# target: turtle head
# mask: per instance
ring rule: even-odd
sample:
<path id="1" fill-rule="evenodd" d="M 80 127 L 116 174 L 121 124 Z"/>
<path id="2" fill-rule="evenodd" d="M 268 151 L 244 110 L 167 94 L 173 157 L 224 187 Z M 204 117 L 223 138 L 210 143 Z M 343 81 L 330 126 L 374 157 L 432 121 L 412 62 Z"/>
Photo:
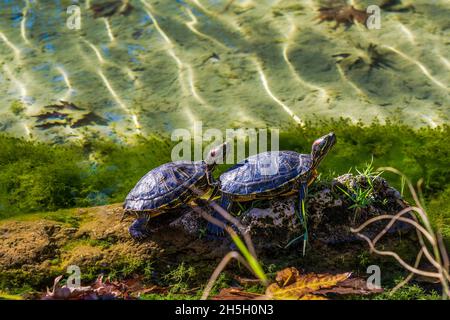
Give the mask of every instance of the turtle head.
<path id="1" fill-rule="evenodd" d="M 214 167 L 219 163 L 223 163 L 223 160 L 225 157 L 229 147 L 229 144 L 226 142 L 210 150 L 205 160 L 206 164 L 210 167 Z"/>
<path id="2" fill-rule="evenodd" d="M 312 145 L 312 150 L 311 154 L 313 163 L 313 167 L 317 167 L 322 160 L 327 154 L 331 148 L 335 145 L 336 141 L 336 137 L 334 133 L 332 132 L 322 137 L 321 137 L 314 141 Z"/>

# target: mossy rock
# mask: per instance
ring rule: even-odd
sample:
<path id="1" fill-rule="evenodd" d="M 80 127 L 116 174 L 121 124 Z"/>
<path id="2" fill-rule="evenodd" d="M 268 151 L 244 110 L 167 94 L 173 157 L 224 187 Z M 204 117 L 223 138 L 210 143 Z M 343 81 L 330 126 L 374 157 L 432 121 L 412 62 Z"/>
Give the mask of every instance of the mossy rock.
<path id="1" fill-rule="evenodd" d="M 152 234 L 146 241 L 136 242 L 127 234 L 131 220 L 121 221 L 123 212 L 121 204 L 113 205 L 63 211 L 66 219 L 60 219 L 61 213 L 37 214 L 27 219 L 12 221 L 5 220 L 0 222 L 0 290 L 16 291 L 21 289 L 40 290 L 50 287 L 55 276 L 66 273 L 68 266 L 73 265 L 80 267 L 82 280 L 86 282 L 93 281 L 100 273 L 118 279 L 140 277 L 145 281 L 175 286 L 168 277 L 178 266 L 183 265 L 196 271 L 190 283 L 200 286 L 207 281 L 213 270 L 226 253 L 232 249 L 232 244 L 228 237 L 221 239 L 206 239 L 203 232 L 207 222 L 193 210 L 181 216 L 166 214 L 163 218 L 151 220 Z M 239 217 L 246 226 L 256 247 L 259 260 L 263 265 L 292 266 L 315 272 L 336 270 L 345 271 L 364 272 L 368 263 L 385 264 L 387 269 L 395 264 L 392 260 L 369 255 L 366 242 L 357 239 L 348 229 L 359 225 L 367 219 L 380 214 L 395 214 L 399 208 L 396 204 L 399 194 L 380 178 L 374 184 L 374 199 L 382 196 L 389 200 L 381 202 L 375 201 L 356 216 L 347 198 L 336 186 L 343 186 L 346 178 L 365 186 L 359 177 L 345 176 L 328 182 L 320 181 L 312 188 L 308 198 L 309 208 L 309 240 L 305 257 L 301 253 L 302 241 L 298 241 L 286 247 L 287 243 L 303 231 L 295 211 L 296 203 L 295 198 L 279 199 L 242 205 L 251 207 Z M 414 254 L 415 235 L 404 229 L 400 240 L 397 233 L 389 235 L 383 245 L 387 248 L 407 248 L 400 253 L 408 257 Z M 235 264 L 230 264 L 228 271 L 251 276 L 247 271 Z M 373 236 L 378 227 L 368 231 Z"/>

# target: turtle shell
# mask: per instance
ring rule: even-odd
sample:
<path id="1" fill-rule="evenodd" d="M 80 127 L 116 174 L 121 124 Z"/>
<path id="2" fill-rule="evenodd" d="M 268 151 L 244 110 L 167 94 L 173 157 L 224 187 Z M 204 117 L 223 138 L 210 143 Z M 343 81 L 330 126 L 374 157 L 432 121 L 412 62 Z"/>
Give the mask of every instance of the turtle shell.
<path id="1" fill-rule="evenodd" d="M 186 200 L 191 194 L 189 187 L 194 185 L 201 180 L 206 177 L 207 167 L 206 163 L 202 162 L 176 161 L 164 164 L 152 170 L 143 176 L 127 196 L 124 205 L 124 210 L 137 211 L 149 211 L 163 208 L 172 204 L 172 208 L 180 200 Z"/>
<path id="2" fill-rule="evenodd" d="M 312 165 L 311 156 L 306 154 L 301 154 L 291 151 L 280 151 L 276 152 L 265 152 L 250 157 L 232 167 L 220 176 L 221 192 L 234 195 L 246 195 L 266 192 L 281 188 L 287 183 L 309 173 Z"/>

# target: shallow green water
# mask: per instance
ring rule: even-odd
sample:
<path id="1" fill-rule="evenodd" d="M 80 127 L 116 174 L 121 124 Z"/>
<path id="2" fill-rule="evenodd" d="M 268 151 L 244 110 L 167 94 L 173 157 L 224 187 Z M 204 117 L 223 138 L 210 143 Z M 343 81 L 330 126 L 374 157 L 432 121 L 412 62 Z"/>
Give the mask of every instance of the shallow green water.
<path id="1" fill-rule="evenodd" d="M 360 25 L 333 30 L 334 22 L 317 23 L 316 17 L 321 1 L 275 0 L 242 1 L 216 0 L 131 0 L 133 8 L 127 16 L 117 14 L 108 18 L 94 18 L 90 7 L 100 1 L 28 0 L 1 0 L 0 5 L 0 130 L 16 135 L 44 140 L 66 141 L 97 133 L 115 139 L 129 141 L 138 133 L 169 132 L 176 128 L 192 128 L 195 121 L 202 121 L 205 127 L 225 128 L 238 127 L 284 127 L 315 118 L 345 117 L 370 122 L 374 117 L 403 119 L 413 126 L 436 125 L 448 122 L 450 115 L 450 53 L 448 40 L 450 35 L 450 2 L 446 0 L 432 1 L 406 1 L 395 7 L 399 11 L 381 11 L 381 30 L 369 30 Z M 68 5 L 79 3 L 82 16 L 80 30 L 70 30 L 66 25 Z M 56 104 L 60 100 L 69 101 L 78 107 L 67 106 L 56 111 L 46 105 Z M 384 1 L 352 1 L 358 9 Z M 367 49 L 371 44 L 376 46 L 375 53 Z M 380 63 L 370 65 L 376 57 Z M 414 10 L 408 9 L 409 4 L 414 4 Z"/>

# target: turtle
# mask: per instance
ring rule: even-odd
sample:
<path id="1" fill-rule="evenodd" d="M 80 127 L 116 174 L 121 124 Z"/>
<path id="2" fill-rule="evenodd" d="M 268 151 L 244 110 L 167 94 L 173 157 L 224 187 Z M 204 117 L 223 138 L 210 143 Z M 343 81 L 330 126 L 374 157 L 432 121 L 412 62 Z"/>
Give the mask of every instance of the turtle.
<path id="1" fill-rule="evenodd" d="M 336 144 L 336 135 L 332 132 L 313 141 L 311 154 L 302 154 L 292 151 L 270 151 L 257 154 L 249 157 L 233 166 L 222 174 L 219 179 L 219 190 L 221 194 L 220 204 L 225 210 L 230 211 L 233 203 L 238 202 L 267 199 L 298 194 L 300 219 L 305 219 L 305 199 L 308 187 L 317 177 L 317 167 L 330 150 Z M 222 229 L 215 225 L 209 224 L 209 232 L 213 234 L 218 234 L 222 233 Z M 215 217 L 219 219 L 222 218 L 216 214 Z"/>
<path id="2" fill-rule="evenodd" d="M 210 150 L 205 160 L 197 161 L 178 161 L 166 163 L 150 171 L 140 179 L 133 189 L 128 194 L 123 205 L 124 213 L 122 220 L 128 215 L 135 214 L 138 218 L 133 222 L 129 228 L 129 232 L 132 237 L 137 240 L 142 240 L 150 235 L 148 224 L 150 219 L 169 212 L 173 212 L 185 205 L 190 203 L 200 196 L 212 189 L 216 189 L 218 185 L 218 181 L 214 181 L 212 173 L 219 161 L 225 156 L 228 144 L 224 143 Z M 194 191 L 194 188 L 202 193 L 200 194 Z"/>

